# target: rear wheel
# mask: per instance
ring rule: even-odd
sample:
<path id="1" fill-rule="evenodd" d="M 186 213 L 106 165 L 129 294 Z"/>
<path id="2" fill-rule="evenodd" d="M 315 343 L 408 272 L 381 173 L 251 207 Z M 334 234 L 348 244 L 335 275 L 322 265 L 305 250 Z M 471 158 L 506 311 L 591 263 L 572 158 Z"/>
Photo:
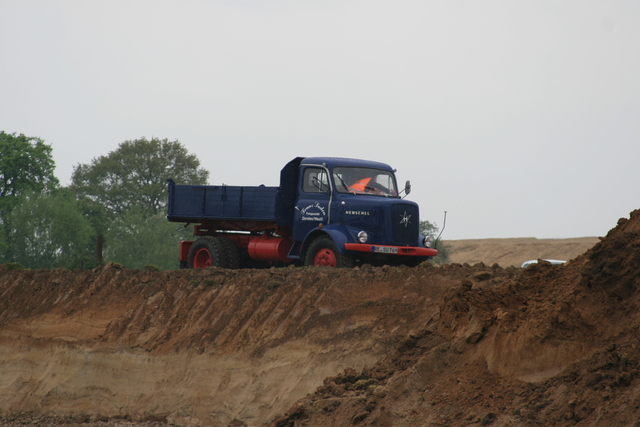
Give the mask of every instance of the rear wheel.
<path id="1" fill-rule="evenodd" d="M 221 245 L 214 237 L 208 236 L 200 238 L 193 243 L 189 251 L 187 264 L 189 268 L 197 268 L 222 267 L 221 258 Z"/>
<path id="2" fill-rule="evenodd" d="M 353 266 L 353 259 L 348 255 L 343 254 L 338 251 L 336 245 L 330 237 L 325 235 L 317 238 L 311 243 L 307 251 L 305 259 L 305 266 L 323 266 L 345 268 L 349 268 Z"/>
<path id="3" fill-rule="evenodd" d="M 218 236 L 216 239 L 220 246 L 223 252 L 224 264 L 224 268 L 237 269 L 241 267 L 241 261 L 240 257 L 239 248 L 237 244 L 229 238 L 222 236 Z"/>

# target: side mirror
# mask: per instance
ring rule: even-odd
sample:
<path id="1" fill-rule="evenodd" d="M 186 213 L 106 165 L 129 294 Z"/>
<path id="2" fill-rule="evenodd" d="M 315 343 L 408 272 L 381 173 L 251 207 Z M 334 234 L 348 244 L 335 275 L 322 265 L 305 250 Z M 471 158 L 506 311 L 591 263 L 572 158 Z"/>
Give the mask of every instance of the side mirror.
<path id="1" fill-rule="evenodd" d="M 409 180 L 406 181 L 404 192 L 405 190 L 405 196 L 409 194 L 411 191 L 411 184 Z"/>

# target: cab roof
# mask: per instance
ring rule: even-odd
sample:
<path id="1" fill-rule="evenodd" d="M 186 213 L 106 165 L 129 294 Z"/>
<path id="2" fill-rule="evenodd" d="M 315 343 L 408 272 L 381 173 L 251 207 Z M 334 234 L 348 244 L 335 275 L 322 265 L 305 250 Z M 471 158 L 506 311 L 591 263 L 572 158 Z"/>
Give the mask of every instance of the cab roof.
<path id="1" fill-rule="evenodd" d="M 331 169 L 334 167 L 365 167 L 386 170 L 394 172 L 394 169 L 389 165 L 385 163 L 373 161 L 359 159 L 336 157 L 308 157 L 301 160 L 301 165 L 309 164 L 316 165 L 320 165 L 324 164 Z"/>

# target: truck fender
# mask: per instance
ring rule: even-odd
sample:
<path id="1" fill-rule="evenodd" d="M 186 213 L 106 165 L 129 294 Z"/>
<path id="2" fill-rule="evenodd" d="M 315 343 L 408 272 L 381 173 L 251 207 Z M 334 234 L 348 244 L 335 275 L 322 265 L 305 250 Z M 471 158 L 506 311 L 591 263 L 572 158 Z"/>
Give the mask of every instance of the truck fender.
<path id="1" fill-rule="evenodd" d="M 323 227 L 314 229 L 308 233 L 303 242 L 301 254 L 304 255 L 311 242 L 322 235 L 328 235 L 334 242 L 339 252 L 344 254 L 344 245 L 348 240 L 347 232 L 344 226 L 331 224 Z"/>

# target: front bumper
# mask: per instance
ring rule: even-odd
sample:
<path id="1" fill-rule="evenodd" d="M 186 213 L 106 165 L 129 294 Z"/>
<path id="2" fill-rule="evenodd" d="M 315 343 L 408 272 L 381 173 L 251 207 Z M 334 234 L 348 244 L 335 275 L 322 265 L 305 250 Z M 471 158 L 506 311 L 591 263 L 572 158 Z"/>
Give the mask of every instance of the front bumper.
<path id="1" fill-rule="evenodd" d="M 379 245 L 355 243 L 344 243 L 344 250 L 371 253 L 407 256 L 434 257 L 438 255 L 438 251 L 436 249 L 408 246 L 401 246 Z"/>

